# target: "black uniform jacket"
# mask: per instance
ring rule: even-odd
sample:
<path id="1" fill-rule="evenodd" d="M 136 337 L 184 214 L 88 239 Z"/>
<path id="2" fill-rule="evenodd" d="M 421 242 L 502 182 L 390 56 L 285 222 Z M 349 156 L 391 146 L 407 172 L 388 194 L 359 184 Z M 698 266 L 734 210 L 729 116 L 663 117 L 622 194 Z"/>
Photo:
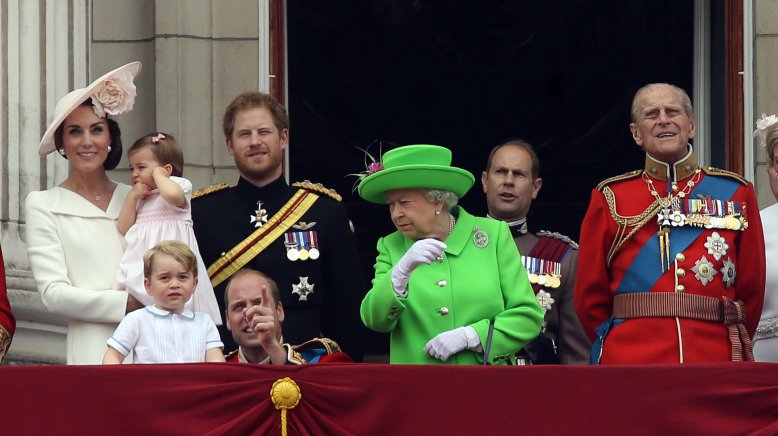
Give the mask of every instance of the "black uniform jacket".
<path id="1" fill-rule="evenodd" d="M 359 308 L 366 289 L 353 232 L 344 205 L 327 195 L 318 191 L 319 198 L 297 223 L 274 241 L 244 267 L 265 272 L 277 282 L 285 313 L 283 325 L 285 339 L 291 343 L 301 343 L 313 337 L 325 336 L 333 339 L 356 361 L 362 361 L 366 331 L 359 318 Z M 262 222 L 258 209 L 264 209 L 270 219 L 300 188 L 288 186 L 281 177 L 260 189 L 241 177 L 236 186 L 220 190 L 195 199 L 192 203 L 194 229 L 205 265 L 210 265 L 257 229 L 257 217 Z M 309 247 L 314 242 L 319 253 L 317 259 L 291 261 L 288 257 L 286 241 L 294 241 L 295 236 L 298 240 L 305 238 Z M 227 351 L 236 348 L 229 331 L 220 326 L 221 337 Z M 220 307 L 224 312 L 224 292 L 228 279 L 214 289 Z"/>

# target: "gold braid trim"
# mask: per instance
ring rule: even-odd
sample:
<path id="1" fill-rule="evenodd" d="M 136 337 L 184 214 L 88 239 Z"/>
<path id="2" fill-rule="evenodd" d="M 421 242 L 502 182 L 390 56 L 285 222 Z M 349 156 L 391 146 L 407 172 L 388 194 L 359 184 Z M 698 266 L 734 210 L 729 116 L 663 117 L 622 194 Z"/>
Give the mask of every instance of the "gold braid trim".
<path id="1" fill-rule="evenodd" d="M 0 325 L 0 362 L 7 352 L 10 346 L 12 339 L 8 332 Z"/>
<path id="2" fill-rule="evenodd" d="M 614 257 L 625 243 L 641 228 L 652 219 L 656 216 L 661 207 L 661 205 L 658 200 L 654 200 L 640 215 L 634 216 L 623 216 L 618 214 L 615 195 L 609 187 L 605 186 L 602 190 L 609 208 L 611 215 L 618 227 L 617 233 L 614 239 L 606 259 L 606 263 L 609 268 Z M 629 233 L 624 236 L 628 227 L 632 227 Z"/>
<path id="3" fill-rule="evenodd" d="M 219 184 L 211 185 L 211 186 L 201 189 L 197 191 L 192 194 L 192 199 L 195 199 L 229 188 L 229 185 L 225 183 L 221 183 Z"/>
<path id="4" fill-rule="evenodd" d="M 324 194 L 334 199 L 339 202 L 342 201 L 342 197 L 333 189 L 328 188 L 324 187 L 321 183 L 314 183 L 308 180 L 304 180 L 303 182 L 296 182 L 292 183 L 293 188 L 294 187 L 305 189 Z"/>
<path id="5" fill-rule="evenodd" d="M 299 189 L 285 205 L 262 226 L 210 265 L 207 271 L 213 286 L 217 286 L 239 270 L 279 237 L 303 216 L 320 196 L 304 189 Z"/>

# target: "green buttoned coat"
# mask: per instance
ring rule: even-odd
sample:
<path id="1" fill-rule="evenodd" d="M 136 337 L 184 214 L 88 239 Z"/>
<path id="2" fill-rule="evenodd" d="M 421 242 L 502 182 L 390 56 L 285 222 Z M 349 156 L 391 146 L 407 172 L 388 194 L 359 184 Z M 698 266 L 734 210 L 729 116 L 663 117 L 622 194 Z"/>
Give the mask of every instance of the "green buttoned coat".
<path id="1" fill-rule="evenodd" d="M 514 361 L 514 354 L 539 333 L 543 317 L 507 224 L 501 221 L 475 217 L 458 207 L 451 212 L 458 218 L 453 231 L 444 241 L 447 245 L 443 261 L 420 265 L 410 275 L 407 298 L 398 297 L 392 289 L 391 270 L 415 241 L 395 232 L 378 240 L 373 285 L 361 304 L 361 317 L 367 327 L 379 332 L 391 332 L 390 363 L 425 364 L 482 364 L 483 354 L 466 349 L 452 356 L 445 363 L 424 353 L 424 345 L 439 333 L 468 325 L 474 328 L 485 348 L 490 324 L 495 324 L 488 359 L 489 364 L 506 364 Z M 485 234 L 487 238 L 486 244 L 475 241 Z"/>

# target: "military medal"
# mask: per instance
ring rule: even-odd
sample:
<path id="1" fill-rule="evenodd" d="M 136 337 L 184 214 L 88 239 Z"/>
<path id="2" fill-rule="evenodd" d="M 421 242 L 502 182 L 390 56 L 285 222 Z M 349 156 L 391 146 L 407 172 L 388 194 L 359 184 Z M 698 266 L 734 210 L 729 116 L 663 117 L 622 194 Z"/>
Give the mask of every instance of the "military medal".
<path id="1" fill-rule="evenodd" d="M 538 303 L 542 309 L 544 314 L 551 309 L 553 304 L 555 301 L 548 292 L 544 291 L 545 290 L 540 290 L 536 295 L 536 299 Z"/>
<path id="2" fill-rule="evenodd" d="M 473 237 L 473 241 L 475 245 L 479 248 L 485 248 L 488 244 L 489 240 L 488 239 L 488 235 L 482 230 L 476 226 L 475 228 L 475 232 Z"/>
<path id="3" fill-rule="evenodd" d="M 268 212 L 262 208 L 262 202 L 258 200 L 257 205 L 257 209 L 254 214 L 250 216 L 250 223 L 254 223 L 254 228 L 259 228 L 263 226 L 268 220 Z"/>
<path id="4" fill-rule="evenodd" d="M 711 235 L 707 237 L 704 245 L 707 249 L 709 254 L 711 254 L 717 261 L 721 259 L 726 253 L 729 247 L 724 237 L 720 236 L 715 230 Z"/>
<path id="5" fill-rule="evenodd" d="M 299 258 L 299 251 L 295 248 L 288 248 L 287 246 L 287 258 L 291 261 L 297 261 Z"/>
<path id="6" fill-rule="evenodd" d="M 717 272 L 712 263 L 708 261 L 704 254 L 700 259 L 695 262 L 695 266 L 690 269 L 695 273 L 695 278 L 701 282 L 704 286 L 714 279 L 713 278 L 717 273 Z"/>
<path id="7" fill-rule="evenodd" d="M 293 289 L 292 294 L 299 294 L 299 301 L 306 301 L 309 294 L 313 293 L 313 289 L 315 285 L 311 283 L 308 283 L 308 276 L 304 277 L 299 277 L 300 283 L 292 285 Z"/>
<path id="8" fill-rule="evenodd" d="M 303 233 L 303 238 L 305 246 L 307 250 L 308 257 L 312 260 L 318 259 L 320 255 L 318 248 L 317 231 L 310 230 Z"/>
<path id="9" fill-rule="evenodd" d="M 728 288 L 734 285 L 736 276 L 735 264 L 731 260 L 729 257 L 725 261 L 723 266 L 720 270 L 722 274 L 722 279 L 724 283 L 726 288 Z"/>
<path id="10" fill-rule="evenodd" d="M 307 249 L 303 248 L 302 247 L 299 251 L 299 260 L 304 261 L 308 260 L 309 256 L 309 253 Z"/>
<path id="11" fill-rule="evenodd" d="M 292 232 L 284 234 L 285 243 L 284 241 L 287 252 L 287 258 L 291 261 L 296 261 L 300 259 L 300 252 L 298 249 L 298 243 Z"/>

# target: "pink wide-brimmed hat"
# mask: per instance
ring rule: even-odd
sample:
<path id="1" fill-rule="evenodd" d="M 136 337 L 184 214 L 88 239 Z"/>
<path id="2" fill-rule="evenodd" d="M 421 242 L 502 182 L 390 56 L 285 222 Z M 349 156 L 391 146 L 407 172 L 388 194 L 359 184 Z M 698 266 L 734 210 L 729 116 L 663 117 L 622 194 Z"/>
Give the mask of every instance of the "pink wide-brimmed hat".
<path id="1" fill-rule="evenodd" d="M 107 117 L 114 119 L 120 115 L 132 110 L 136 94 L 136 88 L 133 81 L 141 69 L 141 63 L 136 61 L 117 68 L 105 74 L 86 87 L 73 90 L 60 99 L 54 109 L 53 120 L 42 137 L 39 148 L 39 155 L 47 155 L 56 149 L 54 137 L 56 131 L 69 114 L 85 101 L 91 97 L 95 113 L 100 117 Z"/>

